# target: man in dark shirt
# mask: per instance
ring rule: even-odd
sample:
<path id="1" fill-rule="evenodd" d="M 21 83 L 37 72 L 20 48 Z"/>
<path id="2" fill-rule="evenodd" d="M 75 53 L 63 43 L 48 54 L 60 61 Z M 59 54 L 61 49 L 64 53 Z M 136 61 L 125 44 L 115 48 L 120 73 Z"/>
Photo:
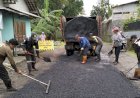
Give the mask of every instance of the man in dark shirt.
<path id="1" fill-rule="evenodd" d="M 138 66 L 140 69 L 140 38 L 138 39 L 136 35 L 132 35 L 130 38 L 131 43 L 132 41 L 132 46 L 137 56 L 138 62 Z"/>
<path id="2" fill-rule="evenodd" d="M 26 55 L 27 65 L 29 73 L 29 75 L 32 75 L 31 72 L 33 68 L 36 72 L 37 70 L 35 67 L 36 61 L 35 54 L 34 47 L 36 43 L 36 39 L 35 34 L 32 34 L 31 37 L 27 38 L 26 39 L 24 43 L 22 44 L 25 44 L 26 52 L 25 53 Z"/>
<path id="3" fill-rule="evenodd" d="M 7 57 L 12 67 L 15 71 L 16 72 L 20 74 L 21 74 L 21 71 L 17 69 L 15 62 L 13 58 L 13 54 L 12 51 L 17 44 L 18 46 L 18 42 L 14 39 L 10 39 L 12 40 L 9 40 L 9 44 L 7 45 L 1 45 L 0 48 L 0 79 L 2 79 L 4 83 L 7 88 L 7 91 L 16 91 L 16 89 L 12 87 L 11 80 L 9 77 L 8 73 L 6 69 L 3 64 L 3 63 L 6 58 Z"/>

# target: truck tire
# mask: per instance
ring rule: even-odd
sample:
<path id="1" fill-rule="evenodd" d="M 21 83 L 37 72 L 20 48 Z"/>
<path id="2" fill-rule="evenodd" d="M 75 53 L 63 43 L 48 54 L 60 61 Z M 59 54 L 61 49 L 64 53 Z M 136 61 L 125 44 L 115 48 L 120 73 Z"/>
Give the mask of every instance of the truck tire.
<path id="1" fill-rule="evenodd" d="M 74 51 L 72 50 L 66 50 L 66 55 L 69 56 L 73 55 Z"/>

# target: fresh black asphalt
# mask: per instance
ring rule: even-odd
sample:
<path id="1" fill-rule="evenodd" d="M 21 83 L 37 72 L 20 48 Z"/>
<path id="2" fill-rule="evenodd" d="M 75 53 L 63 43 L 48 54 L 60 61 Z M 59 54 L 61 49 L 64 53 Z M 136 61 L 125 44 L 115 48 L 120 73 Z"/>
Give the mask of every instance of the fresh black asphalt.
<path id="1" fill-rule="evenodd" d="M 21 89 L 15 93 L 13 93 L 8 97 L 6 98 L 140 98 L 140 93 L 139 95 L 137 88 L 132 85 L 130 81 L 125 78 L 113 65 L 107 61 L 107 57 L 102 57 L 102 61 L 100 63 L 94 62 L 92 57 L 89 59 L 87 64 L 81 64 L 78 55 L 68 56 L 70 57 L 63 55 L 59 57 L 59 58 L 56 62 L 51 65 L 50 69 L 45 71 L 37 77 L 36 78 L 47 83 L 50 79 L 51 80 L 51 84 L 48 95 L 45 93 L 45 89 L 44 86 L 32 80 Z"/>

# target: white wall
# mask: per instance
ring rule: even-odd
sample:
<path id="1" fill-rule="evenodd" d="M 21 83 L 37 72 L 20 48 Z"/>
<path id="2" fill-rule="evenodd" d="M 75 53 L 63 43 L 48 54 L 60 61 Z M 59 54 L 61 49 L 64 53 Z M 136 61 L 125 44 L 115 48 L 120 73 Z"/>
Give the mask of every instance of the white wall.
<path id="1" fill-rule="evenodd" d="M 3 29 L 3 16 L 1 10 L 0 13 L 0 29 Z"/>
<path id="2" fill-rule="evenodd" d="M 2 42 L 2 33 L 0 29 L 0 45 Z"/>
<path id="3" fill-rule="evenodd" d="M 3 2 L 4 1 L 0 0 L 0 6 L 3 6 Z"/>
<path id="4" fill-rule="evenodd" d="M 124 5 L 113 8 L 113 13 L 116 12 L 129 12 L 127 11 L 132 12 L 136 11 L 137 7 L 137 5 L 135 4 L 126 4 L 128 5 Z"/>
<path id="5" fill-rule="evenodd" d="M 137 8 L 137 4 L 126 4 L 128 5 L 124 5 L 113 8 L 113 11 L 112 20 L 117 20 L 120 19 L 118 20 L 123 19 L 127 19 L 131 17 L 136 17 L 137 13 L 136 15 Z M 125 14 L 115 14 L 113 13 L 118 13 L 116 12 L 122 12 Z M 123 12 L 131 12 L 127 14 Z"/>
<path id="6" fill-rule="evenodd" d="M 9 7 L 13 9 L 19 10 L 20 11 L 29 12 L 29 10 L 24 0 L 17 0 L 16 4 L 9 4 Z"/>

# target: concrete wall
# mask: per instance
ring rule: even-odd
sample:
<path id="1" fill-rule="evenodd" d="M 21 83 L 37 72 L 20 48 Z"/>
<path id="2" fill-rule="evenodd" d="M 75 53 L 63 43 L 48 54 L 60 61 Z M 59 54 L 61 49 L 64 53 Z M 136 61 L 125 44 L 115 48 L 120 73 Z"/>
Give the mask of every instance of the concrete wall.
<path id="1" fill-rule="evenodd" d="M 24 20 L 26 21 L 26 35 L 27 37 L 31 36 L 31 28 L 30 19 L 26 17 Z"/>
<path id="2" fill-rule="evenodd" d="M 113 27 L 112 22 L 111 20 L 109 21 L 104 21 L 102 24 L 102 33 L 101 34 L 103 35 L 101 35 L 104 41 L 108 42 L 112 42 L 112 38 L 111 40 L 112 36 L 112 25 Z"/>
<path id="3" fill-rule="evenodd" d="M 3 6 L 3 2 L 4 1 L 0 0 L 0 6 Z"/>
<path id="4" fill-rule="evenodd" d="M 113 10 L 112 20 L 125 19 L 127 19 L 131 17 L 136 17 L 137 15 L 137 11 L 136 13 L 137 9 L 137 4 L 126 4 L 128 5 L 117 6 L 119 7 L 114 7 Z M 118 13 L 121 12 L 121 14 L 115 14 Z M 128 12 L 130 13 L 127 13 Z"/>
<path id="5" fill-rule="evenodd" d="M 2 34 L 0 29 L 0 44 L 2 41 Z"/>
<path id="6" fill-rule="evenodd" d="M 1 31 L 3 28 L 3 16 L 1 10 L 0 12 L 0 44 L 2 41 L 2 31 Z"/>
<path id="7" fill-rule="evenodd" d="M 14 28 L 13 23 L 14 25 L 14 20 L 20 20 L 25 22 L 26 31 L 25 29 L 26 36 L 31 36 L 31 26 L 29 17 L 23 16 L 21 16 L 17 14 L 12 13 L 7 11 L 5 11 L 1 14 L 3 14 L 3 27 L 4 28 L 0 29 L 1 34 L 0 35 L 0 43 L 1 41 L 5 42 L 5 41 L 10 39 L 13 38 L 14 38 Z M 0 1 L 0 6 L 4 6 L 9 7 L 16 10 L 23 12 L 29 12 L 29 10 L 25 2 L 25 0 L 17 0 L 16 4 L 13 4 L 3 5 L 3 1 L 1 0 Z"/>
<path id="8" fill-rule="evenodd" d="M 12 38 L 14 38 L 13 24 L 13 15 L 10 13 L 3 13 L 3 23 L 2 36 L 2 41 L 4 41 L 8 40 Z"/>
<path id="9" fill-rule="evenodd" d="M 16 20 L 20 21 L 24 21 L 25 23 L 26 31 L 25 29 L 26 36 L 30 36 L 31 34 L 31 30 L 30 19 L 29 18 L 24 16 L 20 16 L 16 14 L 9 13 L 7 12 L 8 13 L 3 13 L 3 29 L 1 30 L 2 32 L 2 41 L 5 42 L 5 41 L 10 39 L 13 38 L 14 38 L 14 27 L 13 26 L 14 22 L 12 21 Z"/>

